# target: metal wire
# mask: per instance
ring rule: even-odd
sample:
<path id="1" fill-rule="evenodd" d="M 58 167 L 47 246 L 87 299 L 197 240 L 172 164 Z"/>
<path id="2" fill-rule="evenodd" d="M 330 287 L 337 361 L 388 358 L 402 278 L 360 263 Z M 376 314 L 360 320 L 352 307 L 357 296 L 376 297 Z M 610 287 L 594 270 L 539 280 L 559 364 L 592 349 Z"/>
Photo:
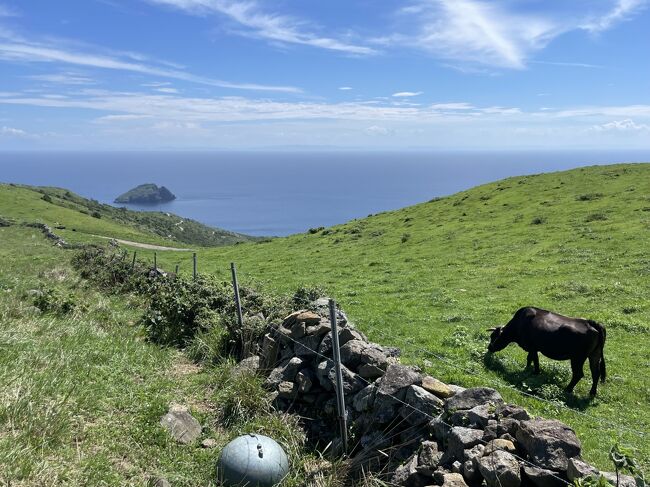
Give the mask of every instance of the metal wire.
<path id="1" fill-rule="evenodd" d="M 388 396 L 405 406 L 406 406 L 423 415 L 431 420 L 438 419 L 446 426 L 453 428 L 454 426 L 446 422 L 439 417 L 435 417 L 404 401 L 391 394 L 385 394 Z M 287 339 L 297 344 L 306 349 L 310 350 L 318 356 L 330 362 L 333 362 L 333 360 L 317 351 L 313 350 L 291 337 L 280 332 L 270 324 L 267 324 L 267 328 L 276 333 L 280 334 L 285 339 Z M 517 455 L 502 448 L 495 448 L 495 450 L 499 450 L 507 452 L 520 461 L 535 468 L 540 468 L 540 467 Z M 554 474 L 549 474 L 566 485 L 573 485 L 555 474 Z M 357 377 L 368 385 L 373 384 L 357 374 Z M 489 443 L 481 439 L 478 441 L 486 447 Z M 350 322 L 344 314 L 343 315 L 346 319 L 348 326 Z"/>

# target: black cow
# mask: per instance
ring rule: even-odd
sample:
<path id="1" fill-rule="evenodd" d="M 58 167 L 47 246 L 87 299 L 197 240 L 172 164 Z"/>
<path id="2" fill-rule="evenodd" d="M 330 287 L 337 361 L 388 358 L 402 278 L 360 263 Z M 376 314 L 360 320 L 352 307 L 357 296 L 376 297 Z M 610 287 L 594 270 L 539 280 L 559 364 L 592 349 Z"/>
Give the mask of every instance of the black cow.
<path id="1" fill-rule="evenodd" d="M 503 327 L 492 328 L 488 352 L 498 352 L 514 341 L 528 353 L 527 367 L 534 363 L 535 374 L 539 374 L 539 361 L 538 352 L 554 360 L 571 360 L 572 378 L 566 389 L 571 393 L 578 381 L 584 376 L 583 369 L 585 361 L 589 359 L 593 383 L 590 392 L 592 396 L 596 394 L 598 378 L 604 383 L 606 375 L 605 361 L 603 352 L 606 338 L 606 330 L 601 324 L 587 319 L 566 317 L 543 309 L 532 307 L 526 307 L 518 310 L 510 321 Z"/>

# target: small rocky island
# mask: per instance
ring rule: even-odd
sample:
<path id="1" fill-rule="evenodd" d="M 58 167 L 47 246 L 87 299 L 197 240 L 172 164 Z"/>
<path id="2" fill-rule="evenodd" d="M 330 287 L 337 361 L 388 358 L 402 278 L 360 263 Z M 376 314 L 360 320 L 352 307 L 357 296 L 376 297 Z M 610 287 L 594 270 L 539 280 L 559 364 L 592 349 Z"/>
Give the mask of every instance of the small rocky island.
<path id="1" fill-rule="evenodd" d="M 117 197 L 114 201 L 115 203 L 130 204 L 155 204 L 168 202 L 176 199 L 176 196 L 168 189 L 164 186 L 159 187 L 155 184 L 143 184 L 136 187 Z"/>

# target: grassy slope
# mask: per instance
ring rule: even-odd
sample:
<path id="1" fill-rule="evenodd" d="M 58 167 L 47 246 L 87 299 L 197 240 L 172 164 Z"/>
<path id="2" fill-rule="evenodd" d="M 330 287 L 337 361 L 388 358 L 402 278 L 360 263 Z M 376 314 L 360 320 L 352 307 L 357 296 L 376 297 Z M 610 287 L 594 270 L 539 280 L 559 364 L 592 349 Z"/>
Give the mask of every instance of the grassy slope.
<path id="1" fill-rule="evenodd" d="M 260 281 L 270 288 L 288 292 L 300 284 L 324 285 L 363 330 L 375 341 L 403 346 L 407 360 L 424 365 L 434 376 L 464 384 L 494 384 L 507 397 L 542 415 L 559 417 L 576 429 L 583 441 L 586 458 L 611 469 L 606 455 L 616 438 L 635 447 L 647 470 L 650 464 L 650 378 L 646 372 L 650 366 L 650 303 L 647 292 L 650 273 L 650 164 L 589 167 L 560 173 L 506 179 L 442 199 L 356 221 L 314 234 L 301 234 L 268 242 L 205 250 L 199 254 L 200 270 L 228 276 L 228 262 L 238 262 L 242 282 Z M 487 342 L 487 327 L 506 322 L 519 307 L 529 305 L 545 307 L 567 315 L 591 317 L 608 325 L 607 360 L 610 379 L 593 402 L 587 400 L 589 381 L 583 379 L 576 389 L 577 397 L 565 397 L 561 389 L 569 380 L 569 364 L 542 359 L 543 374 L 538 378 L 522 372 L 525 354 L 513 345 L 486 364 L 482 358 Z M 560 405 L 567 404 L 597 419 L 522 396 L 508 385 L 543 396 Z M 454 366 L 426 354 L 427 349 L 454 361 Z M 171 265 L 183 257 L 165 253 L 163 264 Z M 642 431 L 646 437 L 605 423 L 609 422 Z"/>
<path id="2" fill-rule="evenodd" d="M 63 225 L 67 228 L 56 232 L 66 239 L 75 242 L 93 241 L 92 235 L 97 235 L 175 247 L 185 247 L 189 245 L 222 245 L 251 240 L 251 237 L 206 226 L 195 221 L 160 212 L 139 212 L 117 208 L 84 198 L 60 188 L 0 185 L 0 216 L 8 217 L 23 221 L 41 221 L 50 225 Z M 46 194 L 50 202 L 42 199 Z M 96 219 L 93 214 L 101 217 Z"/>
<path id="3" fill-rule="evenodd" d="M 180 352 L 145 342 L 143 329 L 137 323 L 145 304 L 135 296 L 106 296 L 80 280 L 68 263 L 73 252 L 54 247 L 35 230 L 14 226 L 0 229 L 0 342 L 0 485 L 20 487 L 35 486 L 145 486 L 150 475 L 164 476 L 175 486 L 215 486 L 215 465 L 221 448 L 235 436 L 250 431 L 261 431 L 273 436 L 285 445 L 296 468 L 288 487 L 302 485 L 302 462 L 313 458 L 300 449 L 300 434 L 292 418 L 267 411 L 260 379 L 231 376 L 231 364 L 202 369 L 189 362 Z M 199 444 L 181 445 L 172 440 L 158 423 L 172 402 L 188 405 L 191 412 L 203 425 L 203 438 L 214 438 L 218 445 L 213 449 L 203 449 Z M 39 312 L 33 305 L 34 299 L 28 292 L 34 290 L 55 290 L 77 305 L 73 312 Z"/>

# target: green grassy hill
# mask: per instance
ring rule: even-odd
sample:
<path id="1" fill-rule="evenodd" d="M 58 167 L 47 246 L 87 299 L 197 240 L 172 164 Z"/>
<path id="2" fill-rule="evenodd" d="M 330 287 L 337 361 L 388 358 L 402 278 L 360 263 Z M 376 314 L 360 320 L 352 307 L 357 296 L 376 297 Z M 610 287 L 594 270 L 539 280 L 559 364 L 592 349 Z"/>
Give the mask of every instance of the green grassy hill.
<path id="1" fill-rule="evenodd" d="M 189 245 L 210 246 L 227 245 L 242 242 L 259 240 L 253 237 L 207 226 L 193 220 L 162 212 L 143 212 L 114 207 L 87 199 L 61 188 L 0 184 L 0 216 L 28 222 L 36 221 L 45 223 L 51 226 L 62 226 L 66 228 L 56 231 L 66 239 L 74 242 L 85 241 L 96 236 L 101 236 L 169 246 L 181 247 Z"/>
<path id="2" fill-rule="evenodd" d="M 302 284 L 322 286 L 346 308 L 354 322 L 375 341 L 403 347 L 407 361 L 418 363 L 435 376 L 465 385 L 480 384 L 496 386 L 505 396 L 539 414 L 560 418 L 576 429 L 584 443 L 586 457 L 606 467 L 608 447 L 618 439 L 637 448 L 646 468 L 650 466 L 650 377 L 646 372 L 650 365 L 650 164 L 585 167 L 565 172 L 510 178 L 401 210 L 380 214 L 310 234 L 302 234 L 265 242 L 205 250 L 199 254 L 200 270 L 228 277 L 229 262 L 237 262 L 243 283 L 258 282 L 275 291 L 289 291 Z M 583 379 L 576 389 L 576 397 L 566 397 L 562 390 L 571 377 L 568 363 L 542 359 L 542 376 L 535 376 L 523 371 L 526 355 L 513 345 L 487 362 L 483 357 L 489 338 L 485 328 L 507 322 L 519 307 L 528 305 L 543 307 L 570 316 L 584 316 L 604 323 L 609 331 L 606 352 L 609 379 L 593 402 L 588 399 L 589 380 Z M 171 265 L 187 257 L 166 253 L 162 262 Z M 521 391 L 545 398 L 548 403 L 522 395 Z"/>
<path id="3" fill-rule="evenodd" d="M 301 285 L 319 285 L 340 302 L 355 323 L 376 342 L 403 347 L 405 362 L 416 363 L 440 379 L 465 385 L 492 385 L 509 400 L 525 406 L 533 413 L 561 419 L 577 431 L 583 443 L 585 457 L 602 468 L 612 470 L 606 453 L 616 440 L 633 447 L 646 470 L 650 469 L 650 364 L 650 300 L 648 296 L 650 269 L 650 164 L 587 167 L 560 173 L 511 178 L 397 211 L 383 213 L 316 232 L 240 245 L 199 249 L 199 271 L 229 278 L 229 262 L 237 262 L 242 285 L 258 283 L 270 291 L 291 292 Z M 484 358 L 488 337 L 485 328 L 506 322 L 519 307 L 529 305 L 544 307 L 571 316 L 584 316 L 604 323 L 608 330 L 606 354 L 609 378 L 594 401 L 588 399 L 589 380 L 581 380 L 573 397 L 561 392 L 571 376 L 568 363 L 541 359 L 542 373 L 539 377 L 523 371 L 526 355 L 513 345 L 490 359 Z M 165 240 L 109 217 L 98 219 L 41 199 L 42 195 L 28 189 L 0 186 L 0 217 L 76 226 L 78 232 L 60 231 L 65 238 L 93 239 L 87 235 L 108 235 L 136 241 L 166 244 Z M 32 260 L 45 269 L 48 260 L 43 241 L 23 258 L 21 238 L 34 245 L 40 233 L 11 226 L 0 230 L 0 245 L 4 258 L 29 266 Z M 186 252 L 158 252 L 158 261 L 164 269 L 180 264 L 182 273 L 191 272 L 190 258 Z M 6 289 L 28 286 L 16 281 L 5 269 L 1 282 Z M 5 328 L 11 330 L 13 316 L 10 304 L 5 304 Z M 48 320 L 39 317 L 34 323 L 37 330 Z M 112 312 L 112 303 L 106 302 L 104 312 Z M 5 330 L 7 344 L 15 336 Z M 150 253 L 137 250 L 144 260 Z"/>

